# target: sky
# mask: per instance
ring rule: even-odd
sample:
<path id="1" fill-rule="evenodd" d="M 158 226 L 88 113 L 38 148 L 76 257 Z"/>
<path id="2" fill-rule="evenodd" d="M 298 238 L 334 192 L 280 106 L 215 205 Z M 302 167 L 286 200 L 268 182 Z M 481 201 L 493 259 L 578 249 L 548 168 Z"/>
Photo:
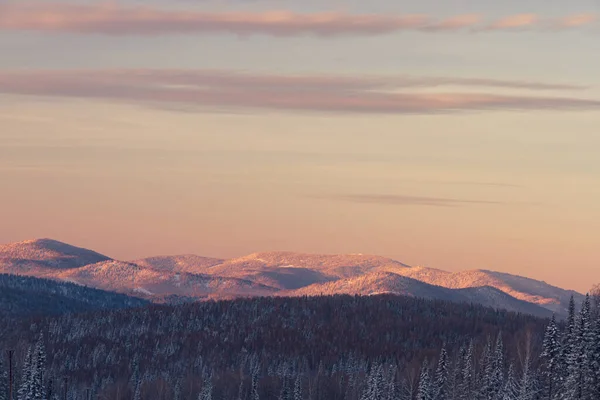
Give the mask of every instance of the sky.
<path id="1" fill-rule="evenodd" d="M 584 292 L 600 279 L 600 157 L 596 156 L 600 147 L 600 0 L 507 0 L 502 2 L 486 0 L 371 0 L 194 0 L 46 1 L 0 0 L 0 243 L 47 237 L 90 248 L 118 259 L 187 253 L 226 258 L 262 251 L 284 250 L 317 253 L 370 253 L 393 258 L 405 263 L 449 270 L 490 269 L 523 275 Z"/>

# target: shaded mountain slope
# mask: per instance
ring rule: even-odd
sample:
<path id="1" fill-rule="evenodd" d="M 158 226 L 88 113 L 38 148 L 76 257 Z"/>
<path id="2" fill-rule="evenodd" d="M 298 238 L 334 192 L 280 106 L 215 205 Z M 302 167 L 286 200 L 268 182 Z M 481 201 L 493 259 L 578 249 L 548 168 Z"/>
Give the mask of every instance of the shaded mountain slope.
<path id="1" fill-rule="evenodd" d="M 147 305 L 147 301 L 125 295 L 77 285 L 69 283 L 37 278 L 4 274 L 0 274 L 0 317 L 13 317 L 55 315 L 67 313 L 93 311 L 98 310 L 137 307 Z"/>

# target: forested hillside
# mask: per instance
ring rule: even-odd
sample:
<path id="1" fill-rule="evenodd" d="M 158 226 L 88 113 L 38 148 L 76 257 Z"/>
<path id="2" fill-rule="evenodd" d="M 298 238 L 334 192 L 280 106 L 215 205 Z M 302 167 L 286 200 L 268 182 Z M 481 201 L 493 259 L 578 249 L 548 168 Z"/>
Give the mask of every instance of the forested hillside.
<path id="1" fill-rule="evenodd" d="M 298 399 L 361 399 L 374 380 L 393 392 L 394 398 L 409 399 L 416 395 L 421 361 L 435 363 L 442 347 L 449 353 L 448 370 L 455 374 L 454 364 L 462 365 L 466 352 L 470 352 L 474 379 L 482 351 L 501 334 L 507 360 L 517 360 L 528 344 L 533 356 L 540 352 L 546 320 L 477 306 L 386 295 L 365 297 L 337 296 L 328 297 L 266 298 L 187 304 L 176 306 L 151 306 L 141 309 L 122 310 L 30 320 L 4 330 L 0 341 L 4 349 L 14 349 L 19 371 L 18 382 L 29 379 L 27 356 L 29 347 L 43 334 L 42 344 L 46 350 L 46 379 L 69 377 L 71 395 L 82 394 L 89 387 L 98 398 L 123 399 L 196 399 L 202 390 L 211 390 L 215 399 L 293 399 L 292 388 L 297 385 Z M 521 373 L 521 364 L 516 364 L 516 373 Z"/>
<path id="2" fill-rule="evenodd" d="M 537 399 L 592 400 L 599 398 L 600 325 L 597 308 L 587 299 L 578 311 L 572 301 L 567 324 L 482 307 L 388 295 L 360 297 L 338 295 L 329 297 L 266 298 L 148 307 L 28 320 L 4 329 L 0 335 L 0 350 L 14 349 L 17 375 L 15 380 L 20 400 L 51 398 L 64 394 L 64 377 L 68 379 L 68 399 L 83 399 L 89 390 L 91 398 L 119 400 L 133 399 L 312 400 L 533 400 Z M 6 375 L 1 372 L 0 388 L 6 387 Z"/>
<path id="3" fill-rule="evenodd" d="M 116 293 L 90 288 L 69 283 L 14 275 L 0 274 L 0 318 L 49 315 L 56 315 L 65 313 L 84 312 L 105 309 L 114 309 L 132 307 L 139 307 L 149 303 L 144 300 Z"/>

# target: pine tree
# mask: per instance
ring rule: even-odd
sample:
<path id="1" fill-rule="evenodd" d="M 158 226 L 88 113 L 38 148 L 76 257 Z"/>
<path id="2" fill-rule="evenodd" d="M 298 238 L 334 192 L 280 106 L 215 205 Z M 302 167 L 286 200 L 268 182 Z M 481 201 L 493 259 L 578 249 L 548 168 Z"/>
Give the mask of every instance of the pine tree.
<path id="1" fill-rule="evenodd" d="M 0 400 L 7 400 L 8 398 L 8 371 L 4 368 L 2 358 L 3 354 L 0 353 Z"/>
<path id="2" fill-rule="evenodd" d="M 433 400 L 433 391 L 429 368 L 427 360 L 425 360 L 422 366 L 420 375 L 417 396 L 417 400 Z"/>
<path id="3" fill-rule="evenodd" d="M 517 400 L 534 400 L 536 394 L 535 387 L 535 383 L 534 372 L 531 366 L 531 354 L 529 344 L 528 345 L 523 366 L 521 378 L 518 384 L 518 393 Z"/>
<path id="4" fill-rule="evenodd" d="M 251 387 L 251 399 L 254 400 L 260 400 L 260 398 L 258 388 L 258 368 L 254 369 L 254 370 L 252 374 Z"/>
<path id="5" fill-rule="evenodd" d="M 301 374 L 298 373 L 296 377 L 294 388 L 294 400 L 303 400 L 302 387 L 302 379 Z"/>
<path id="6" fill-rule="evenodd" d="M 484 350 L 482 354 L 476 381 L 476 391 L 478 395 L 477 397 L 482 400 L 490 400 L 490 382 L 492 378 L 493 370 L 493 355 L 491 342 L 491 338 L 488 336 Z"/>
<path id="7" fill-rule="evenodd" d="M 281 379 L 281 388 L 279 396 L 279 400 L 291 400 L 292 393 L 291 392 L 289 385 L 289 380 L 287 374 L 284 374 Z"/>
<path id="8" fill-rule="evenodd" d="M 569 379 L 572 368 L 571 364 L 574 362 L 575 358 L 574 354 L 576 350 L 575 348 L 577 343 L 576 332 L 576 316 L 574 296 L 571 296 L 568 309 L 568 315 L 565 326 L 565 331 L 561 339 L 561 348 L 558 363 L 561 367 L 557 369 L 555 376 L 555 381 L 554 388 L 555 398 L 560 400 L 569 399 L 571 395 L 568 393 L 573 390 L 569 389 L 572 384 Z"/>
<path id="9" fill-rule="evenodd" d="M 33 369 L 34 365 L 33 358 L 33 353 L 31 347 L 28 350 L 25 360 L 24 360 L 21 378 L 21 383 L 17 392 L 17 400 L 32 400 L 33 396 L 32 388 L 33 384 Z"/>
<path id="10" fill-rule="evenodd" d="M 44 379 L 46 363 L 46 355 L 42 336 L 41 334 L 34 348 L 33 361 L 31 377 L 31 390 L 32 400 L 43 400 L 46 398 L 45 391 L 45 386 Z"/>
<path id="11" fill-rule="evenodd" d="M 548 400 L 552 400 L 555 396 L 557 376 L 557 370 L 559 365 L 560 349 L 560 343 L 558 327 L 557 326 L 554 314 L 546 330 L 543 342 L 543 349 L 540 357 L 543 365 L 543 381 L 547 391 L 544 394 Z"/>
<path id="12" fill-rule="evenodd" d="M 212 372 L 211 374 L 206 380 L 198 397 L 198 400 L 212 400 L 213 392 L 213 379 Z"/>
<path id="13" fill-rule="evenodd" d="M 382 400 L 383 398 L 384 381 L 383 374 L 383 366 L 378 363 L 374 363 L 371 368 L 367 381 L 367 386 L 364 391 L 361 397 L 361 400 Z"/>
<path id="14" fill-rule="evenodd" d="M 504 371 L 505 367 L 504 358 L 504 347 L 501 333 L 498 333 L 494 353 L 492 369 L 492 374 L 490 378 L 488 390 L 488 399 L 493 400 L 498 400 L 501 398 L 502 392 L 504 385 Z"/>
<path id="15" fill-rule="evenodd" d="M 180 381 L 177 381 L 174 388 L 173 395 L 173 400 L 181 400 L 181 385 Z"/>
<path id="16" fill-rule="evenodd" d="M 515 377 L 514 365 L 512 363 L 509 368 L 503 390 L 502 395 L 502 400 L 518 400 L 518 390 L 517 383 Z"/>
<path id="17" fill-rule="evenodd" d="M 572 335 L 569 355 L 567 364 L 568 374 L 565 384 L 565 391 L 563 396 L 570 400 L 585 400 L 588 398 L 590 378 L 591 372 L 589 358 L 591 325 L 590 316 L 590 300 L 588 295 L 582 306 L 581 311 L 576 321 L 576 327 Z"/>
<path id="18" fill-rule="evenodd" d="M 448 385 L 448 356 L 445 345 L 444 345 L 441 350 L 436 371 L 435 375 L 434 394 L 434 400 L 447 400 L 448 396 L 447 383 Z"/>
<path id="19" fill-rule="evenodd" d="M 461 386 L 460 385 L 459 395 L 461 400 L 473 400 L 474 372 L 474 365 L 473 361 L 474 349 L 474 344 L 472 340 L 465 353 L 464 358 L 462 365 Z"/>
<path id="20" fill-rule="evenodd" d="M 591 376 L 590 389 L 592 397 L 600 398 L 600 314 L 596 314 L 596 319 L 593 326 L 593 333 L 591 339 L 590 348 L 590 352 L 589 359 L 590 357 Z"/>

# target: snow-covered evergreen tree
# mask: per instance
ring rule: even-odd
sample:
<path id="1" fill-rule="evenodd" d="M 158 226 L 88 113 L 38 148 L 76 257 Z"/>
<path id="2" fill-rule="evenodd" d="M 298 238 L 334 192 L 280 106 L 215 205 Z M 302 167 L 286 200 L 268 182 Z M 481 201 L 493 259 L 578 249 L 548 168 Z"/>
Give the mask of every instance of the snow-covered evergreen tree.
<path id="1" fill-rule="evenodd" d="M 173 392 L 173 400 L 181 400 L 181 385 L 180 381 L 177 381 L 174 387 Z"/>
<path id="2" fill-rule="evenodd" d="M 398 396 L 396 382 L 397 367 L 394 363 L 394 365 L 390 365 L 387 371 L 386 376 L 386 382 L 385 395 L 384 400 L 397 400 Z"/>
<path id="3" fill-rule="evenodd" d="M 205 381 L 199 394 L 198 399 L 199 400 L 212 400 L 213 392 L 213 378 L 212 373 Z"/>
<path id="4" fill-rule="evenodd" d="M 46 397 L 45 392 L 45 384 L 44 379 L 46 364 L 46 354 L 42 336 L 41 334 L 34 348 L 32 361 L 33 361 L 31 376 L 31 390 L 32 400 L 45 400 Z"/>
<path id="5" fill-rule="evenodd" d="M 462 365 L 462 369 L 461 380 L 459 391 L 459 400 L 473 400 L 474 388 L 474 363 L 473 359 L 474 355 L 474 344 L 472 340 L 465 353 L 464 358 Z"/>
<path id="6" fill-rule="evenodd" d="M 32 400 L 33 396 L 32 385 L 33 387 L 33 378 L 32 374 L 34 365 L 33 356 L 33 352 L 30 346 L 26 355 L 23 365 L 22 369 L 21 382 L 19 387 L 17 391 L 17 400 Z"/>
<path id="7" fill-rule="evenodd" d="M 3 355 L 4 354 L 0 353 L 0 400 L 7 400 L 8 398 L 8 372 L 6 368 L 4 368 L 2 357 Z"/>
<path id="8" fill-rule="evenodd" d="M 441 349 L 435 374 L 434 390 L 434 394 L 433 398 L 436 400 L 448 400 L 448 355 L 445 344 Z"/>
<path id="9" fill-rule="evenodd" d="M 295 380 L 294 389 L 294 394 L 293 399 L 296 400 L 303 400 L 302 381 L 302 377 L 300 373 L 298 373 Z"/>
<path id="10" fill-rule="evenodd" d="M 481 400 L 490 400 L 490 381 L 492 377 L 494 364 L 493 363 L 493 358 L 494 354 L 492 350 L 491 338 L 488 336 L 484 350 L 481 356 L 481 359 L 479 363 L 479 368 L 477 372 L 475 385 L 477 398 Z"/>
<path id="11" fill-rule="evenodd" d="M 554 399 L 560 382 L 560 378 L 558 370 L 559 366 L 561 348 L 558 328 L 554 314 L 546 330 L 543 342 L 543 346 L 541 358 L 543 369 L 543 384 L 545 388 L 543 395 L 549 400 Z"/>
<path id="12" fill-rule="evenodd" d="M 596 311 L 595 321 L 593 322 L 589 356 L 591 371 L 590 394 L 600 399 L 600 314 Z"/>
<path id="13" fill-rule="evenodd" d="M 504 347 L 501 333 L 498 334 L 496 341 L 492 363 L 492 369 L 488 387 L 488 399 L 493 400 L 501 400 L 504 384 L 504 373 L 505 369 L 504 354 Z"/>
<path id="14" fill-rule="evenodd" d="M 256 368 L 252 371 L 251 390 L 251 400 L 260 400 L 260 397 L 258 389 L 258 368 Z"/>
<path id="15" fill-rule="evenodd" d="M 518 390 L 516 378 L 514 365 L 510 364 L 506 378 L 502 393 L 501 400 L 517 400 L 519 392 Z"/>
<path id="16" fill-rule="evenodd" d="M 568 373 L 564 388 L 563 398 L 570 400 L 587 400 L 588 398 L 591 372 L 589 355 L 590 347 L 591 324 L 590 317 L 590 300 L 588 295 L 582 306 L 581 311 L 576 320 L 576 326 L 572 334 L 570 350 L 566 365 L 568 369 Z"/>
<path id="17" fill-rule="evenodd" d="M 417 396 L 417 400 L 433 400 L 434 396 L 434 390 L 431 378 L 429 369 L 428 362 L 425 360 L 422 366 L 419 381 Z"/>
<path id="18" fill-rule="evenodd" d="M 528 344 L 522 369 L 521 377 L 518 383 L 518 393 L 517 400 L 535 400 L 536 396 L 536 385 L 534 371 L 532 370 L 531 359 L 531 352 Z"/>

